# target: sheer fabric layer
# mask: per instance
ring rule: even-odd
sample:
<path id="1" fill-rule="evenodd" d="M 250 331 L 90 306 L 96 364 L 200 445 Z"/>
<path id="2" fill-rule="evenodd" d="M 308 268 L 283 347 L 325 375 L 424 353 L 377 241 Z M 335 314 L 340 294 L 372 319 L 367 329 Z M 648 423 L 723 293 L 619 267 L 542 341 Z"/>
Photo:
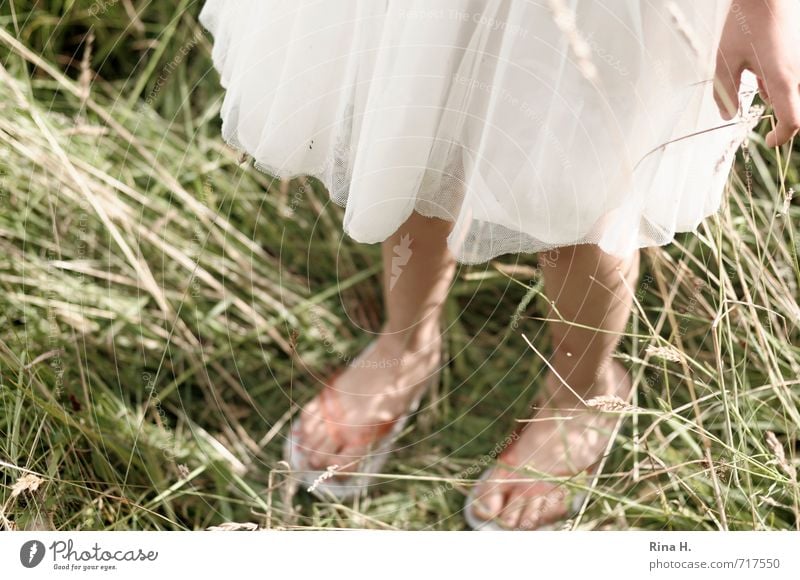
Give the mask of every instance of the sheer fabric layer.
<path id="1" fill-rule="evenodd" d="M 277 177 L 315 176 L 325 184 L 333 201 L 345 207 L 344 230 L 358 242 L 376 243 L 387 239 L 414 211 L 456 223 L 448 242 L 459 262 L 480 263 L 509 252 L 535 252 L 578 243 L 596 243 L 606 252 L 624 257 L 638 248 L 666 244 L 679 232 L 694 230 L 703 219 L 718 210 L 735 151 L 745 136 L 741 122 L 725 123 L 716 111 L 712 83 L 717 44 L 730 2 L 721 0 L 655 2 L 632 0 L 208 0 L 200 20 L 214 36 L 213 60 L 226 91 L 221 113 L 225 140 L 253 156 L 257 167 Z M 745 112 L 753 95 L 753 79 L 747 75 L 742 96 Z"/>

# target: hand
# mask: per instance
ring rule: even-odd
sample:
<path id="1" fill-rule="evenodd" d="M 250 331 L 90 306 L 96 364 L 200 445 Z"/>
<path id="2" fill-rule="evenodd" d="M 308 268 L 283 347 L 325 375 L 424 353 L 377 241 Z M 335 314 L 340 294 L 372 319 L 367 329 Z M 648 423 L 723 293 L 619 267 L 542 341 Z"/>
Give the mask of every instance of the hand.
<path id="1" fill-rule="evenodd" d="M 715 100 L 723 117 L 728 120 L 732 119 L 738 111 L 740 78 L 744 70 L 749 70 L 758 77 L 759 91 L 763 99 L 772 106 L 777 120 L 777 126 L 767 135 L 766 142 L 768 147 L 780 146 L 790 141 L 800 129 L 800 11 L 796 0 L 733 0 L 723 31 L 717 58 L 715 80 Z"/>

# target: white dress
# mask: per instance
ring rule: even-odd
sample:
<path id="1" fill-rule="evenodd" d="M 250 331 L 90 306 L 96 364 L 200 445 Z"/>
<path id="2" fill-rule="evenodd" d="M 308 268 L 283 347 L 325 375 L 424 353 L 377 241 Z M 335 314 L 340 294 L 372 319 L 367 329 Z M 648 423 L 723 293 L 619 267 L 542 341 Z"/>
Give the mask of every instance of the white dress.
<path id="1" fill-rule="evenodd" d="M 226 91 L 221 113 L 225 140 L 253 156 L 257 167 L 279 178 L 310 175 L 322 180 L 334 202 L 346 207 L 343 230 L 358 242 L 383 242 L 415 211 L 455 222 L 448 244 L 460 263 L 481 263 L 506 252 L 535 252 L 577 243 L 595 243 L 608 253 L 625 257 L 640 247 L 668 244 L 677 232 L 690 231 L 719 208 L 734 154 L 747 133 L 748 109 L 755 90 L 752 75 L 745 74 L 740 116 L 732 122 L 722 120 L 712 96 L 717 44 L 731 0 L 207 0 L 200 21 L 214 36 L 213 60 Z"/>

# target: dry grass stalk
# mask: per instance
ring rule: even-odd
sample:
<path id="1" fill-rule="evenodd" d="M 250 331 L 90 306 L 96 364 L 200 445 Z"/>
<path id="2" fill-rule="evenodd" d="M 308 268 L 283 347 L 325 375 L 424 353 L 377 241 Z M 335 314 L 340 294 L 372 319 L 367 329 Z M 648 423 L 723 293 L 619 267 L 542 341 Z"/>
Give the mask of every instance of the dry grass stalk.
<path id="1" fill-rule="evenodd" d="M 335 476 L 336 470 L 340 467 L 337 465 L 332 465 L 327 467 L 325 472 L 320 475 L 312 484 L 307 490 L 310 493 L 314 492 L 323 482 Z"/>
<path id="2" fill-rule="evenodd" d="M 766 441 L 775 456 L 775 461 L 788 476 L 792 482 L 797 482 L 797 477 L 796 468 L 790 464 L 785 455 L 783 446 L 772 431 L 766 431 Z"/>
<path id="3" fill-rule="evenodd" d="M 36 492 L 44 481 L 43 479 L 33 474 L 26 474 L 18 479 L 12 486 L 11 498 L 17 497 L 26 491 L 32 493 Z"/>
<path id="4" fill-rule="evenodd" d="M 91 85 L 94 74 L 91 68 L 91 63 L 93 48 L 95 37 L 94 32 L 90 31 L 87 36 L 85 46 L 80 64 L 80 72 L 78 82 L 79 97 L 81 102 L 81 108 L 83 109 L 90 96 Z"/>
<path id="5" fill-rule="evenodd" d="M 254 531 L 258 530 L 258 525 L 251 522 L 226 522 L 216 526 L 212 526 L 207 528 L 208 531 Z"/>
<path id="6" fill-rule="evenodd" d="M 779 211 L 779 215 L 784 217 L 788 215 L 795 192 L 793 188 L 789 188 L 786 193 L 784 197 L 783 204 Z"/>
<path id="7" fill-rule="evenodd" d="M 591 398 L 586 401 L 586 405 L 591 408 L 595 408 L 602 411 L 613 412 L 625 412 L 637 409 L 618 396 L 614 395 L 604 395 Z"/>
<path id="8" fill-rule="evenodd" d="M 765 112 L 765 107 L 758 105 L 751 107 L 746 113 L 742 115 L 741 119 L 737 124 L 737 128 L 732 139 L 727 148 L 724 154 L 717 163 L 715 169 L 718 172 L 728 167 L 732 157 L 747 139 Z"/>
<path id="9" fill-rule="evenodd" d="M 681 362 L 683 359 L 680 352 L 676 348 L 669 346 L 656 346 L 650 345 L 645 350 L 646 354 L 658 359 L 674 362 Z"/>

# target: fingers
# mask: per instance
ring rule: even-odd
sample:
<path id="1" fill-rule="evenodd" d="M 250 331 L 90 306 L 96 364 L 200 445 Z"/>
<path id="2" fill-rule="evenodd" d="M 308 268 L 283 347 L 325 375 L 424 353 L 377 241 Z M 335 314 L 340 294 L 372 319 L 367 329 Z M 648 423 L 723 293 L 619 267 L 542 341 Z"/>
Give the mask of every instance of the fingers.
<path id="1" fill-rule="evenodd" d="M 742 74 L 745 69 L 744 63 L 727 61 L 721 52 L 718 52 L 714 84 L 714 99 L 724 120 L 732 120 L 737 114 L 739 109 L 739 92 Z"/>
<path id="2" fill-rule="evenodd" d="M 774 129 L 767 135 L 766 142 L 767 147 L 773 148 L 789 142 L 800 130 L 800 84 L 789 75 L 777 81 L 773 80 L 766 82 L 762 78 L 758 79 L 759 91 L 766 102 L 773 107 L 777 123 Z M 731 61 L 726 61 L 720 52 L 717 61 L 717 65 L 714 83 L 714 99 L 724 120 L 731 120 L 737 115 L 739 108 L 739 95 L 741 76 L 745 69 L 744 64 L 735 64 Z"/>
<path id="3" fill-rule="evenodd" d="M 773 108 L 778 125 L 767 135 L 766 145 L 771 148 L 780 146 L 790 141 L 800 130 L 800 85 L 789 77 L 770 84 L 769 88 L 770 102 Z"/>
<path id="4" fill-rule="evenodd" d="M 758 87 L 758 91 L 760 96 L 764 102 L 771 105 L 770 96 L 765 83 L 761 77 L 757 77 Z"/>

